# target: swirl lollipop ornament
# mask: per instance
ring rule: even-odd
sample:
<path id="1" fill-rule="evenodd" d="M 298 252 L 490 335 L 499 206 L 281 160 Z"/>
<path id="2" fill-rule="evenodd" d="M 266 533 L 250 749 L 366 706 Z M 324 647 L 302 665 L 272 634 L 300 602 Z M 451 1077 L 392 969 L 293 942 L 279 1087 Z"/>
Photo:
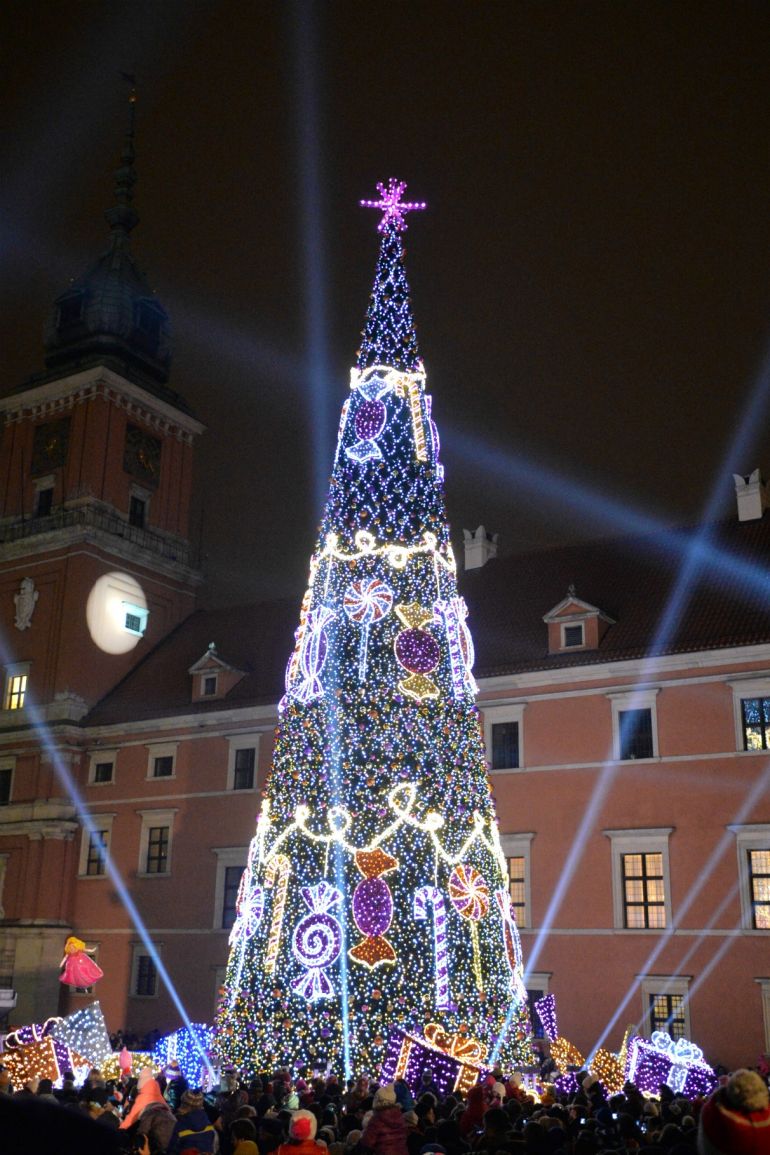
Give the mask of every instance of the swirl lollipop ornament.
<path id="1" fill-rule="evenodd" d="M 490 897 L 489 888 L 483 876 L 472 866 L 460 864 L 453 870 L 449 880 L 449 894 L 453 907 L 462 918 L 469 922 L 473 949 L 473 969 L 478 991 L 483 992 L 483 985 L 478 934 L 478 921 L 488 913 L 490 905 Z"/>
<path id="2" fill-rule="evenodd" d="M 292 941 L 293 951 L 298 961 L 308 968 L 307 973 L 292 983 L 293 990 L 309 1002 L 335 996 L 334 988 L 324 968 L 333 964 L 340 955 L 342 947 L 342 931 L 338 920 L 329 913 L 330 909 L 339 905 L 342 899 L 340 889 L 322 881 L 311 887 L 303 887 L 301 893 L 311 913 L 302 918 L 295 928 Z"/>
<path id="3" fill-rule="evenodd" d="M 365 681 L 369 630 L 370 625 L 381 621 L 390 613 L 393 603 L 393 593 L 389 586 L 379 578 L 354 580 L 346 589 L 343 604 L 344 612 L 351 621 L 361 626 L 361 635 L 358 658 L 358 672 L 359 682 Z"/>

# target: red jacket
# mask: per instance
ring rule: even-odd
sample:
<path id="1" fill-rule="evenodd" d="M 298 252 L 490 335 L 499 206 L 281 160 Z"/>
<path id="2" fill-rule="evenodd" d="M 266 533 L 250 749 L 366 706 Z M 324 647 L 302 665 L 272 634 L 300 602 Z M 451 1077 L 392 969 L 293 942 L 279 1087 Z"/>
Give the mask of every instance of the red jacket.
<path id="1" fill-rule="evenodd" d="M 742 1112 L 731 1107 L 725 1098 L 724 1091 L 720 1089 L 710 1096 L 702 1108 L 699 1124 L 698 1151 L 701 1155 L 768 1155 L 770 1151 L 770 1107 L 755 1112 Z"/>

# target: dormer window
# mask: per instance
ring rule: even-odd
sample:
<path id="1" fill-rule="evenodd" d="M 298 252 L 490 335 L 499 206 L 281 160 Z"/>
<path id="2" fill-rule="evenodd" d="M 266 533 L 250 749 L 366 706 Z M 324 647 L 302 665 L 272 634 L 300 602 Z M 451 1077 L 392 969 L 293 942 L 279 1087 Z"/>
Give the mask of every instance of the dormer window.
<path id="1" fill-rule="evenodd" d="M 127 632 L 139 636 L 143 636 L 146 630 L 147 623 L 149 612 L 148 608 L 126 601 L 122 601 L 122 606 L 124 617 L 124 628 Z"/>
<path id="2" fill-rule="evenodd" d="M 590 650 L 597 649 L 603 637 L 614 621 L 598 607 L 587 602 L 577 596 L 574 585 L 569 585 L 567 596 L 542 618 L 548 629 L 548 652 L 553 655 L 578 650 Z"/>
<path id="3" fill-rule="evenodd" d="M 202 696 L 212 696 L 216 695 L 217 689 L 217 683 L 218 679 L 216 674 L 207 674 L 202 677 L 202 686 L 201 688 Z"/>
<path id="4" fill-rule="evenodd" d="M 136 335 L 141 338 L 141 343 L 148 352 L 155 352 L 159 346 L 163 320 L 163 313 L 152 301 L 140 300 L 136 307 L 135 321 Z"/>
<path id="5" fill-rule="evenodd" d="M 228 663 L 220 657 L 214 643 L 210 643 L 205 653 L 188 671 L 192 679 L 192 702 L 225 698 L 245 675 L 245 671 Z"/>
<path id="6" fill-rule="evenodd" d="M 585 636 L 584 625 L 582 622 L 577 624 L 563 626 L 562 643 L 564 649 L 582 647 L 585 641 Z"/>

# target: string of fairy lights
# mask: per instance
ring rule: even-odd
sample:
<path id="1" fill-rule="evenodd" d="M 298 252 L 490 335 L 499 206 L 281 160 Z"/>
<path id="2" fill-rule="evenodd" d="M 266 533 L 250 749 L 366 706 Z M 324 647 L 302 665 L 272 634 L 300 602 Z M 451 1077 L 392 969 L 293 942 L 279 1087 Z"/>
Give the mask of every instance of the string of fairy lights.
<path id="1" fill-rule="evenodd" d="M 380 187 L 381 245 L 360 353 L 342 412 L 329 494 L 289 662 L 271 775 L 238 897 L 231 952 L 218 1018 L 219 1055 L 245 1072 L 297 1061 L 340 1069 L 344 1056 L 353 1070 L 379 1070 L 390 1029 L 462 1041 L 481 1058 L 496 1048 L 506 1062 L 521 1064 L 529 1059 L 529 1030 L 521 953 L 487 773 L 472 671 L 473 647 L 464 600 L 459 596 L 445 510 L 438 438 L 413 324 L 401 236 L 407 210 L 400 182 Z"/>

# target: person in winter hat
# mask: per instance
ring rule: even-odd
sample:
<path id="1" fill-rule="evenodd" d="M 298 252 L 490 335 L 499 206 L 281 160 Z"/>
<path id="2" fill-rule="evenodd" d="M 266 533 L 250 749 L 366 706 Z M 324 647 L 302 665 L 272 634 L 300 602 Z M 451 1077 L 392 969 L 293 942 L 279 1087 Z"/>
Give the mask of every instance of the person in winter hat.
<path id="1" fill-rule="evenodd" d="M 361 1146 L 373 1151 L 377 1155 L 408 1155 L 407 1134 L 407 1125 L 397 1101 L 394 1084 L 386 1084 L 378 1088 L 374 1096 L 372 1113 L 364 1129 L 360 1142 Z"/>
<path id="2" fill-rule="evenodd" d="M 770 1094 L 764 1080 L 754 1071 L 740 1069 L 731 1074 L 726 1086 L 715 1091 L 704 1104 L 700 1115 L 698 1135 L 698 1155 L 767 1155 L 770 1151 Z"/>
<path id="3" fill-rule="evenodd" d="M 278 1155 L 327 1155 L 326 1145 L 316 1142 L 317 1122 L 316 1116 L 310 1111 L 301 1109 L 293 1112 L 289 1126 L 289 1139 L 278 1148 Z"/>
<path id="4" fill-rule="evenodd" d="M 214 1155 L 219 1151 L 219 1137 L 205 1109 L 203 1092 L 188 1090 L 182 1094 L 177 1116 L 177 1121 L 168 1146 L 168 1155 L 175 1155 L 192 1150 Z"/>

